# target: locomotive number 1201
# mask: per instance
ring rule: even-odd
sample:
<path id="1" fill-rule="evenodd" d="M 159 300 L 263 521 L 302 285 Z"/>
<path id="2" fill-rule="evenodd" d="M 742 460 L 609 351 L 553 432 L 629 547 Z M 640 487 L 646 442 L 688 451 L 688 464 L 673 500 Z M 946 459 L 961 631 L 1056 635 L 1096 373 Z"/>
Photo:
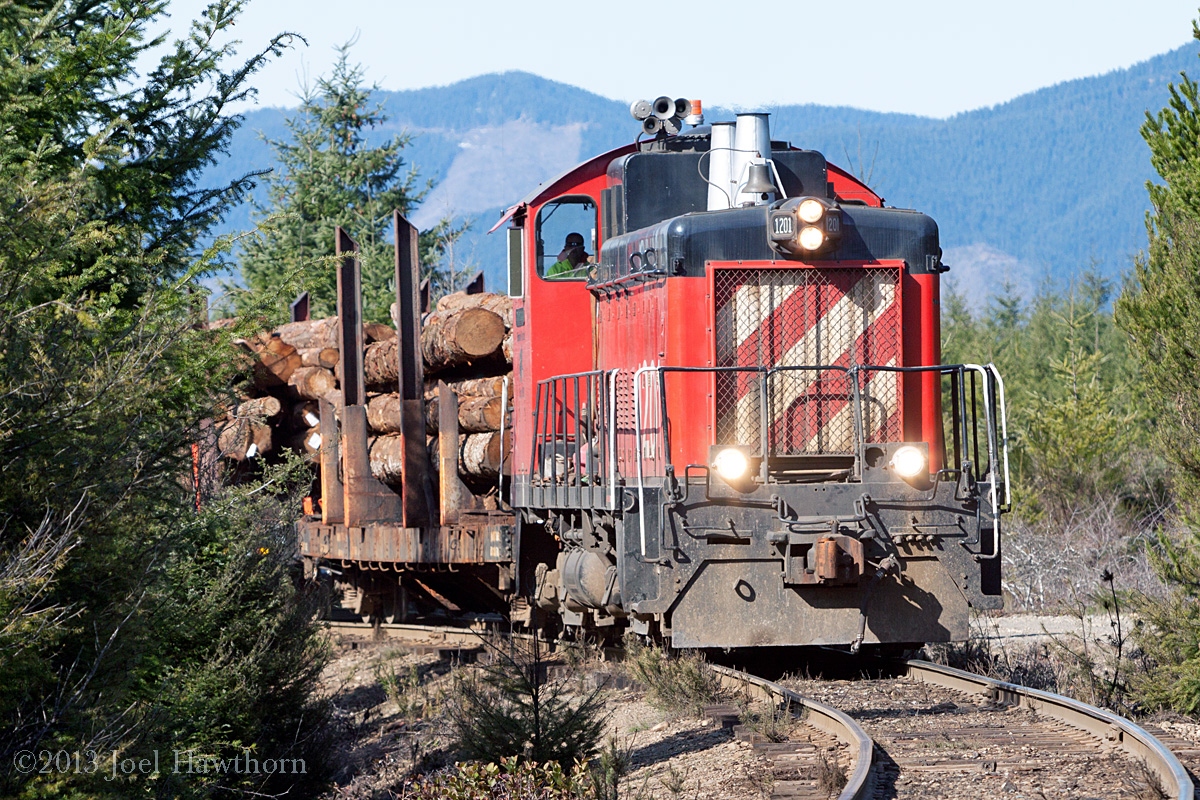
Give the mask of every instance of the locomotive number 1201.
<path id="1" fill-rule="evenodd" d="M 774 237 L 791 237 L 794 233 L 794 218 L 789 214 L 779 214 L 772 217 L 772 233 Z"/>

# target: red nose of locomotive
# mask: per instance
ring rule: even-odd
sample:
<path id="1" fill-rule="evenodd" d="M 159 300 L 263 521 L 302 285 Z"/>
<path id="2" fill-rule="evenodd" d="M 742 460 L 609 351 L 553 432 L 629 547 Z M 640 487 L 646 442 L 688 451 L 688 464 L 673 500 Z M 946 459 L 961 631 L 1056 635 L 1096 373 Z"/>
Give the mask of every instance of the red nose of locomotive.
<path id="1" fill-rule="evenodd" d="M 1007 502 L 1002 383 L 992 367 L 940 364 L 938 286 L 941 265 L 937 226 L 926 214 L 883 207 L 881 198 L 816 153 L 771 140 L 766 114 L 744 114 L 735 122 L 696 127 L 619 152 L 532 198 L 517 235 L 534 253 L 552 225 L 546 211 L 588 194 L 598 205 L 599 258 L 579 283 L 549 283 L 523 260 L 525 307 L 531 318 L 553 319 L 552 304 L 585 300 L 591 346 L 571 370 L 538 374 L 539 358 L 564 330 L 528 329 L 529 433 L 519 433 L 513 500 L 532 528 L 552 532 L 557 554 L 540 568 L 537 601 L 572 626 L 629 626 L 639 633 L 669 635 L 677 647 L 940 642 L 966 636 L 968 607 L 997 607 L 1000 515 Z"/>

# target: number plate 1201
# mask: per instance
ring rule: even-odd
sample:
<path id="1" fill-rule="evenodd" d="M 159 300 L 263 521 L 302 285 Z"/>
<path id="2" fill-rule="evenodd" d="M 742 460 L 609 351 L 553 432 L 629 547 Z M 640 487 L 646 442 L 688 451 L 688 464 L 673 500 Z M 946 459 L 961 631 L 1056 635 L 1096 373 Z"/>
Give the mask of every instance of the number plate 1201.
<path id="1" fill-rule="evenodd" d="M 778 214 L 772 216 L 771 225 L 772 238 L 788 238 L 794 235 L 794 219 L 792 215 L 788 214 Z"/>

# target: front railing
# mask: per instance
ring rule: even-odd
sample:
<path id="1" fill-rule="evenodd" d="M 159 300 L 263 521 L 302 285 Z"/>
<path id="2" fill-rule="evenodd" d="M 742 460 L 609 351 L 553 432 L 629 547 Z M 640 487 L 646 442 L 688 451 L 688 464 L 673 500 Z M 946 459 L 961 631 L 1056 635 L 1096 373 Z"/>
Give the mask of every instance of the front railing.
<path id="1" fill-rule="evenodd" d="M 616 369 L 610 372 L 594 371 L 553 377 L 538 383 L 535 400 L 534 437 L 530 467 L 532 499 L 535 505 L 545 507 L 574 507 L 616 509 L 615 465 L 616 405 Z"/>
<path id="2" fill-rule="evenodd" d="M 943 426 L 949 429 L 950 449 L 943 436 L 940 462 L 980 483 L 990 482 L 994 509 L 1011 504 L 1004 383 L 994 365 L 965 364 L 914 367 L 806 365 L 775 367 L 685 367 L 649 366 L 636 371 L 634 378 L 634 438 L 638 451 L 661 452 L 666 475 L 674 472 L 667 407 L 668 377 L 673 374 L 711 373 L 717 381 L 732 378 L 754 386 L 742 396 L 754 398 L 753 405 L 739 409 L 740 423 L 732 428 L 736 435 L 724 440 L 720 424 L 716 444 L 745 445 L 762 459 L 762 478 L 769 481 L 776 466 L 792 457 L 811 455 L 845 455 L 854 458 L 852 477 L 861 477 L 860 453 L 864 444 L 901 441 L 900 405 L 880 402 L 880 395 L 893 396 L 896 382 L 907 374 L 937 374 L 950 395 Z M 643 483 L 642 459 L 637 457 L 638 484 Z M 649 413 L 655 418 L 652 426 L 643 425 Z M 874 389 L 880 384 L 889 387 L 885 393 Z"/>
<path id="3" fill-rule="evenodd" d="M 617 509 L 619 484 L 625 481 L 641 490 L 646 486 L 648 462 L 656 480 L 678 474 L 672 461 L 671 430 L 667 401 L 668 383 L 671 375 L 705 373 L 753 382 L 754 413 L 744 410 L 738 437 L 712 443 L 746 445 L 761 459 L 761 481 L 788 482 L 788 467 L 808 456 L 843 456 L 851 465 L 845 479 L 861 479 L 863 445 L 901 441 L 900 405 L 880 402 L 876 386 L 884 386 L 887 398 L 899 394 L 897 385 L 905 375 L 936 375 L 942 383 L 942 438 L 935 481 L 954 479 L 984 488 L 994 514 L 1007 509 L 1011 502 L 1004 383 L 994 365 L 963 364 L 920 367 L 873 366 L 693 367 L 647 366 L 630 375 L 617 370 L 583 372 L 539 381 L 536 391 L 530 489 L 533 506 Z M 632 395 L 632 412 L 618 425 L 618 385 Z M 623 438 L 632 435 L 632 441 L 622 445 L 626 476 L 618 473 L 618 431 Z"/>

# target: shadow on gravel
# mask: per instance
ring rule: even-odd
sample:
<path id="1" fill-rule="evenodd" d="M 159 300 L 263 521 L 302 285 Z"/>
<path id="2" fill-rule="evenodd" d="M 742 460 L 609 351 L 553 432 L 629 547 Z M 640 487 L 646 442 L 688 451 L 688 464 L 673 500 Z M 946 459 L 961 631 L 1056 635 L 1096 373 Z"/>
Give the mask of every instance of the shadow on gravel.
<path id="1" fill-rule="evenodd" d="M 816 647 L 786 647 L 751 650 L 710 651 L 705 654 L 711 662 L 746 671 L 772 681 L 777 681 L 786 676 L 796 676 L 834 680 L 876 679 L 897 677 L 904 669 L 902 662 L 894 658 L 867 651 L 853 655 L 845 651 Z"/>
<path id="2" fill-rule="evenodd" d="M 874 774 L 875 790 L 872 796 L 875 800 L 893 800 L 898 796 L 896 786 L 897 779 L 900 773 L 899 766 L 883 747 L 876 743 L 874 747 Z"/>
<path id="3" fill-rule="evenodd" d="M 726 743 L 732 739 L 731 731 L 722 729 L 690 729 L 675 734 L 657 742 L 633 749 L 630 758 L 631 770 L 665 761 L 677 755 L 701 751 Z"/>

